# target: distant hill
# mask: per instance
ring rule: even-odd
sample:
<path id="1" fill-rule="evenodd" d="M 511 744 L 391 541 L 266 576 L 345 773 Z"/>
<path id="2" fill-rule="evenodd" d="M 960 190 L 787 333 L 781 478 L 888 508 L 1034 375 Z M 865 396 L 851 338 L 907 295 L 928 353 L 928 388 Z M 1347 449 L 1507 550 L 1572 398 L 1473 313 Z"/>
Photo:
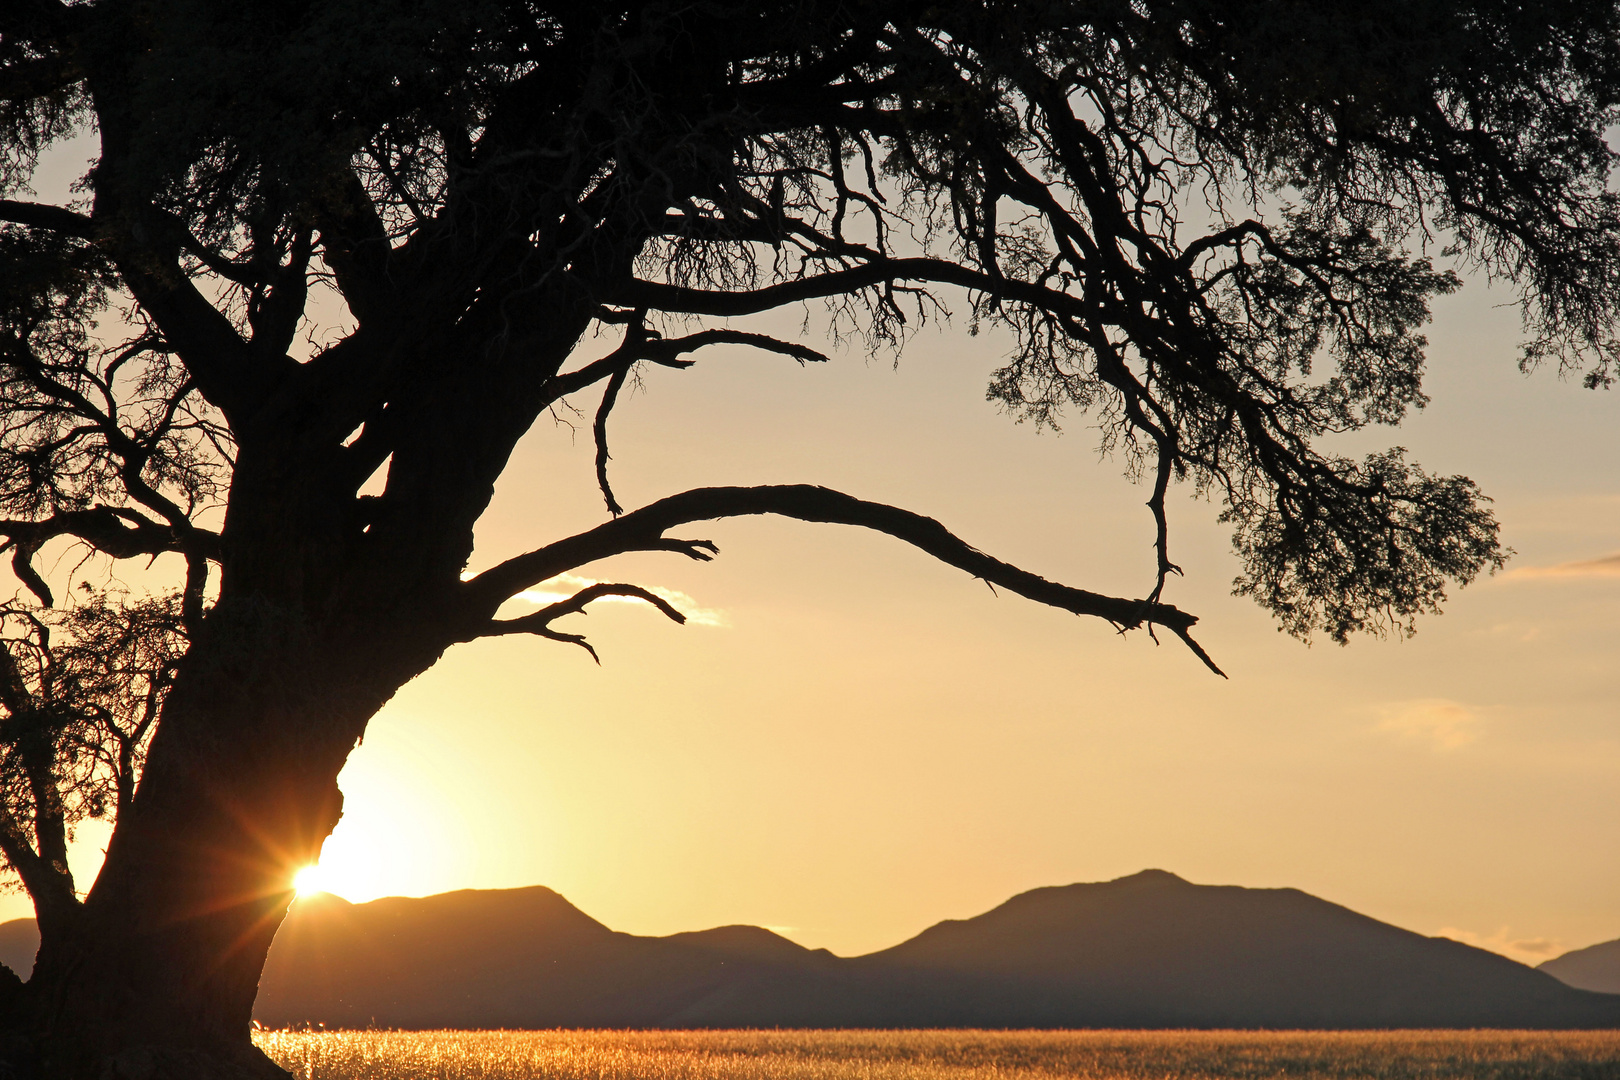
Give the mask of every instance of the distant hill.
<path id="1" fill-rule="evenodd" d="M 456 892 L 419 899 L 386 899 L 356 906 L 332 896 L 316 896 L 296 903 L 270 951 L 255 1009 L 256 1018 L 270 1026 L 319 1021 L 331 1026 L 460 1027 L 658 1026 L 722 989 L 752 978 L 769 979 L 782 967 L 805 972 L 838 962 L 828 952 L 808 950 L 758 927 L 728 927 L 658 939 L 614 932 L 578 910 L 549 888 L 524 889 Z"/>
<path id="2" fill-rule="evenodd" d="M 710 1026 L 1543 1027 L 1620 1026 L 1620 996 L 1583 992 L 1506 958 L 1450 940 L 1422 937 L 1300 892 L 1194 885 L 1164 871 L 1147 871 L 1117 881 L 1032 890 L 976 918 L 941 923 L 890 950 L 848 959 L 806 948 L 757 927 L 731 927 L 654 939 L 613 932 L 546 888 L 459 892 L 417 900 L 391 899 L 360 905 L 322 896 L 298 903 L 271 951 L 255 1015 L 265 1024 L 311 1023 L 413 1027 Z"/>
<path id="3" fill-rule="evenodd" d="M 1620 997 L 1575 992 L 1505 957 L 1445 939 L 1429 938 L 1391 926 L 1293 889 L 1266 890 L 1194 885 L 1164 871 L 1149 871 L 1110 882 L 1032 890 L 974 919 L 944 922 L 889 950 L 844 961 L 836 985 L 807 988 L 783 983 L 751 988 L 746 996 L 694 1005 L 680 1017 L 685 1022 L 801 1025 L 1047 1027 L 1467 1027 L 1620 1026 Z"/>
<path id="4" fill-rule="evenodd" d="M 34 920 L 30 918 L 10 920 L 0 924 L 0 962 L 26 981 L 31 973 L 39 941 L 39 936 Z"/>
<path id="5" fill-rule="evenodd" d="M 894 948 L 850 959 L 803 947 L 757 926 L 732 926 L 653 939 L 614 932 L 547 888 L 455 892 L 418 899 L 391 898 L 358 905 L 322 894 L 296 902 L 269 954 L 254 1015 L 269 1026 L 322 1022 L 329 1027 L 955 1027 L 1620 1027 L 1620 995 L 1573 988 L 1549 975 L 1606 949 L 1611 973 L 1620 941 L 1560 957 L 1538 971 L 1485 950 L 1400 929 L 1296 890 L 1194 885 L 1165 871 L 1147 871 L 1114 881 L 1031 890 L 974 919 L 944 921 Z M 32 920 L 0 924 L 0 960 L 33 953 Z"/>
<path id="6" fill-rule="evenodd" d="M 1573 987 L 1613 994 L 1620 993 L 1620 939 L 1567 953 L 1538 965 L 1538 970 L 1548 973 Z"/>

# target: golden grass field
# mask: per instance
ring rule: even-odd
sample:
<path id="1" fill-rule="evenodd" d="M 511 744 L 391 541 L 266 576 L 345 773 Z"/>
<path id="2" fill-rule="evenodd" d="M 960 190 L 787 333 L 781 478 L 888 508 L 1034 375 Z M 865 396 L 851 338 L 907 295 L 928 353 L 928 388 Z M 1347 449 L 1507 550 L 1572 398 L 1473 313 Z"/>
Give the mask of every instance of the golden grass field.
<path id="1" fill-rule="evenodd" d="M 1591 1032 L 1487 1031 L 1292 1032 L 1182 1031 L 776 1031 L 262 1031 L 255 1036 L 260 1048 L 302 1080 L 845 1080 L 1047 1080 L 1063 1076 L 1091 1080 L 1201 1080 L 1205 1078 L 1363 1080 L 1620 1080 L 1620 1031 Z"/>

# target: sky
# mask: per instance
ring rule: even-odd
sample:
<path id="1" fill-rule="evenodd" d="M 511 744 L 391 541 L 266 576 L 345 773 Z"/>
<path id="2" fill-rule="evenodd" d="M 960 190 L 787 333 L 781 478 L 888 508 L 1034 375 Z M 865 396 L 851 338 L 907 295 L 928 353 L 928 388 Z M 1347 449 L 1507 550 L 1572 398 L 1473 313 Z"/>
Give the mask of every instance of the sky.
<path id="1" fill-rule="evenodd" d="M 1201 617 L 1195 635 L 1231 678 L 1218 679 L 1172 638 L 1161 644 L 1003 594 L 881 534 L 774 519 L 732 520 L 683 530 L 721 546 L 709 565 L 657 553 L 581 570 L 581 576 L 656 586 L 697 617 L 678 627 L 642 603 L 599 604 L 557 627 L 588 634 L 603 663 L 568 645 L 513 637 L 458 646 L 380 712 L 340 778 L 347 808 L 322 857 L 318 881 L 347 899 L 546 884 L 613 929 L 648 935 L 751 922 L 846 956 L 890 946 L 941 919 L 973 916 L 1030 887 L 1111 879 L 1155 866 L 1200 883 L 1297 888 L 1420 933 L 1453 936 L 1531 963 L 1620 934 L 1620 495 L 1616 395 L 1516 369 L 1517 313 L 1478 280 L 1437 304 L 1426 385 L 1433 404 L 1401 426 L 1344 440 L 1348 452 L 1401 444 L 1430 471 L 1471 475 L 1493 499 L 1514 557 L 1506 571 L 1453 594 L 1442 616 L 1422 619 L 1416 638 L 1301 645 L 1230 588 L 1238 568 L 1216 506 L 1173 491 L 1171 555 L 1185 570 L 1165 598 Z M 929 514 L 987 553 L 1070 585 L 1126 596 L 1148 591 L 1153 569 L 1148 493 L 1100 455 L 1087 417 L 1070 416 L 1061 434 L 1016 424 L 985 400 L 984 387 L 1010 346 L 994 333 L 970 337 L 963 321 L 922 330 L 895 361 L 838 348 L 825 366 L 731 348 L 707 350 L 690 371 L 652 370 L 612 416 L 612 478 L 630 508 L 694 485 L 811 482 Z M 479 529 L 472 570 L 602 521 L 587 416 L 543 417 L 519 448 Z M 796 312 L 737 324 L 825 344 Z M 86 828 L 74 851 L 81 882 L 88 881 L 105 835 Z M 5 895 L 0 919 L 28 914 L 24 897 Z"/>

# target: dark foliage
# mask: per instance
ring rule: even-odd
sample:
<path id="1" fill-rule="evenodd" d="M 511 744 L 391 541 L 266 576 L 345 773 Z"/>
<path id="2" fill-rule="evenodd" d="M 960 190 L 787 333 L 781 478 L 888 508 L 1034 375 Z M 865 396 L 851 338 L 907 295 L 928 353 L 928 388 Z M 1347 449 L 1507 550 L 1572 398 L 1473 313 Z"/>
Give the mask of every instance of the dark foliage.
<path id="1" fill-rule="evenodd" d="M 31 896 L 42 925 L 68 922 L 79 901 L 66 853 L 75 825 L 89 818 L 114 818 L 132 799 L 149 740 L 183 648 L 176 597 L 135 598 L 88 592 L 82 602 L 62 612 L 38 611 L 15 603 L 0 609 L 0 779 L 0 863 Z"/>

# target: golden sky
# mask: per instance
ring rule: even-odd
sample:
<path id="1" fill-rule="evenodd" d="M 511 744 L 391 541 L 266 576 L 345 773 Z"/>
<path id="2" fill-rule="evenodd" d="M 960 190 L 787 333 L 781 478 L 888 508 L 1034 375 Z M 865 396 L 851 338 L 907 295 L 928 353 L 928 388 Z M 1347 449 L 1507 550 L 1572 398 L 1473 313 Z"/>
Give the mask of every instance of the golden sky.
<path id="1" fill-rule="evenodd" d="M 1515 370 L 1516 315 L 1478 282 L 1441 302 L 1431 334 L 1430 408 L 1401 427 L 1345 440 L 1347 452 L 1401 443 L 1429 470 L 1472 475 L 1493 498 L 1516 556 L 1507 572 L 1462 591 L 1412 639 L 1301 646 L 1228 590 L 1237 569 L 1214 505 L 1172 495 L 1172 557 L 1187 570 L 1166 599 L 1203 617 L 1196 636 L 1232 678 L 1216 679 L 1173 639 L 1163 645 L 1005 595 L 882 535 L 780 520 L 730 521 L 683 531 L 721 545 L 712 565 L 652 554 L 584 572 L 671 590 L 704 617 L 678 628 L 643 604 L 600 604 L 558 628 L 590 634 L 603 666 L 571 646 L 518 638 L 461 645 L 379 714 L 341 778 L 348 808 L 323 857 L 322 881 L 353 901 L 464 888 L 548 884 L 612 928 L 651 935 L 747 921 L 844 955 L 888 946 L 941 919 L 974 915 L 1025 889 L 1165 868 L 1197 882 L 1296 887 L 1419 932 L 1457 936 L 1530 962 L 1620 935 L 1620 560 L 1620 432 L 1614 395 Z M 814 482 L 936 516 L 971 544 L 1041 575 L 1112 594 L 1142 595 L 1152 584 L 1151 518 L 1117 462 L 1098 461 L 1094 429 L 1074 415 L 1061 435 L 1013 424 L 984 400 L 984 386 L 1008 343 L 955 326 L 922 331 L 895 365 L 842 350 L 824 367 L 736 349 L 711 349 L 691 371 L 649 371 L 644 392 L 623 397 L 612 423 L 614 487 L 630 508 L 696 484 Z M 543 418 L 520 449 L 480 530 L 474 569 L 601 520 L 587 416 L 568 424 Z M 800 337 L 798 313 L 755 324 Z M 25 899 L 0 896 L 0 918 L 28 913 Z M 77 854 L 87 871 L 99 836 L 87 829 Z"/>

